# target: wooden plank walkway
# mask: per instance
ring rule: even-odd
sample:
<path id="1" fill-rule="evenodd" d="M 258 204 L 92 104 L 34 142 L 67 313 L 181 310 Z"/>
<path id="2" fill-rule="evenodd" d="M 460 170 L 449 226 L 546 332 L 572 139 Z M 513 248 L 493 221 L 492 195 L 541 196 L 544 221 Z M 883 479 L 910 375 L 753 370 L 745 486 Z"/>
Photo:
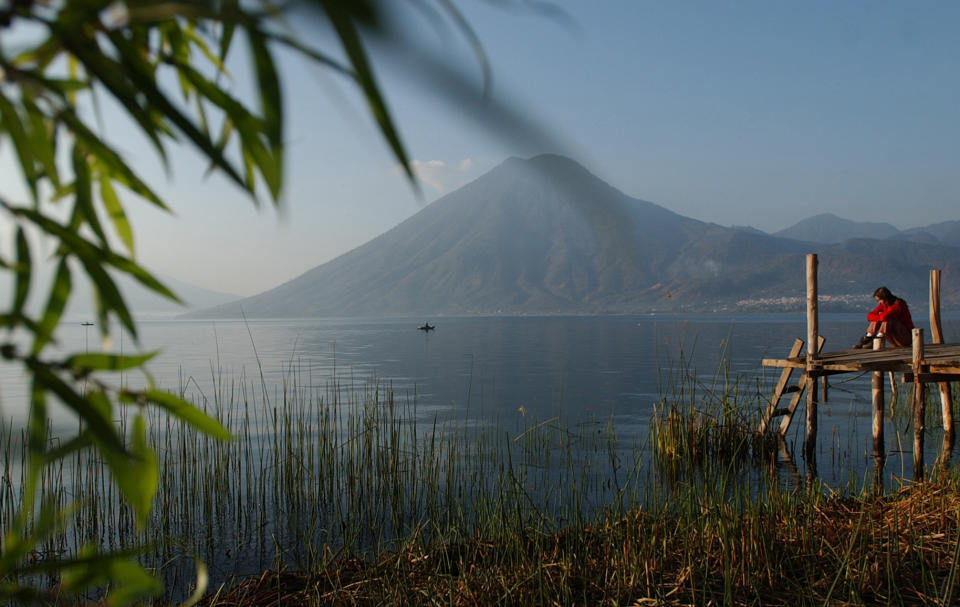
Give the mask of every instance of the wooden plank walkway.
<path id="1" fill-rule="evenodd" d="M 833 352 L 821 352 L 814 362 L 814 375 L 829 375 L 841 373 L 887 371 L 907 374 L 907 381 L 913 381 L 912 347 L 878 349 L 877 350 L 861 349 L 842 350 Z M 960 343 L 940 344 L 926 343 L 923 352 L 923 373 L 931 375 L 920 378 L 924 381 L 950 381 L 951 378 L 938 378 L 929 376 L 936 375 L 951 376 L 954 381 L 960 380 Z M 807 369 L 808 362 L 806 356 L 797 356 L 778 359 L 769 358 L 762 360 L 762 365 L 768 367 Z"/>

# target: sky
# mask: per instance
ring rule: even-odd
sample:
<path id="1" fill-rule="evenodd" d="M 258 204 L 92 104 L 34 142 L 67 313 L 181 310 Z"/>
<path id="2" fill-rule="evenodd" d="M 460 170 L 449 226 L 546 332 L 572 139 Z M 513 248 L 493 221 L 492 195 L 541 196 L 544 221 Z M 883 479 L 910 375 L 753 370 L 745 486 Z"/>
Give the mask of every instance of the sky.
<path id="1" fill-rule="evenodd" d="M 420 196 L 398 170 L 394 159 L 349 83 L 292 55 L 281 57 L 288 113 L 286 189 L 279 209 L 255 204 L 221 177 L 205 175 L 205 164 L 189 148 L 178 148 L 165 170 L 146 145 L 119 125 L 110 133 L 130 161 L 167 200 L 175 213 L 168 216 L 136 200 L 127 203 L 135 228 L 138 261 L 160 274 L 213 290 L 248 296 L 272 288 L 373 238 L 511 156 L 528 157 L 547 152 L 566 154 L 624 193 L 699 220 L 776 231 L 816 214 L 829 212 L 848 219 L 891 223 L 901 230 L 959 218 L 960 72 L 960 2 L 796 2 L 742 1 L 726 3 L 625 0 L 555 0 L 562 14 L 535 10 L 540 4 L 461 0 L 456 2 L 484 47 L 491 74 L 489 98 L 497 113 L 472 100 L 445 95 L 424 55 L 453 68 L 480 91 L 483 71 L 466 38 L 451 25 L 437 26 L 425 14 L 404 10 L 422 54 L 411 56 L 375 47 L 372 55 L 380 82 L 420 180 Z M 322 29 L 305 28 L 307 39 L 323 48 L 332 42 Z M 231 66 L 239 88 L 248 83 L 244 61 Z M 0 162 L 0 183 L 11 184 L 11 164 Z"/>

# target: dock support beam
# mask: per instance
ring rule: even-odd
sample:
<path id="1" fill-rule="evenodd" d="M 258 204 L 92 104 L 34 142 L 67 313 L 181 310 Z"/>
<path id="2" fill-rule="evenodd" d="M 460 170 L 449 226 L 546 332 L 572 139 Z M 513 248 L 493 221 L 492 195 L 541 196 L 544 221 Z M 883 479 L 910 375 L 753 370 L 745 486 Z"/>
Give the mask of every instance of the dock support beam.
<path id="1" fill-rule="evenodd" d="M 872 376 L 872 418 L 873 452 L 877 469 L 882 469 L 885 456 L 884 425 L 884 371 L 873 371 Z M 883 348 L 884 338 L 874 338 L 873 343 L 873 350 L 879 350 Z"/>
<path id="2" fill-rule="evenodd" d="M 931 331 L 931 340 L 933 344 L 942 344 L 944 341 L 941 324 L 940 309 L 940 276 L 941 272 L 938 268 L 930 270 L 929 311 L 929 316 Z M 952 409 L 952 398 L 949 382 L 938 382 L 941 404 L 941 412 L 944 431 L 942 459 L 949 461 L 954 443 L 954 433 Z"/>
<path id="3" fill-rule="evenodd" d="M 924 457 L 923 453 L 925 425 L 925 383 L 919 380 L 922 372 L 924 352 L 923 335 L 923 329 L 914 327 L 912 335 L 912 362 L 914 377 L 918 379 L 914 384 L 913 404 L 914 426 L 913 456 L 914 460 L 914 480 L 922 480 L 924 475 Z"/>
<path id="4" fill-rule="evenodd" d="M 807 373 L 810 383 L 807 390 L 806 425 L 806 435 L 804 453 L 807 465 L 808 477 L 816 477 L 816 443 L 818 419 L 817 384 L 818 375 L 815 370 L 818 365 L 818 291 L 817 276 L 818 260 L 816 254 L 808 254 L 806 258 L 807 306 Z"/>

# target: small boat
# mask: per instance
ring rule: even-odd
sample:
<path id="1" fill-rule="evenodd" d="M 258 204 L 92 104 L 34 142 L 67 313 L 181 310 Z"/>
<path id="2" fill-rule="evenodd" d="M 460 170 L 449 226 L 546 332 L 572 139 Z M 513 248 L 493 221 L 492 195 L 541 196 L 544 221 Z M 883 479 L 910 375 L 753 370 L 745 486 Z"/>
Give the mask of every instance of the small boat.
<path id="1" fill-rule="evenodd" d="M 427 323 L 422 324 L 424 325 L 418 326 L 418 330 L 425 331 L 427 332 L 435 329 L 435 325 L 431 325 Z"/>

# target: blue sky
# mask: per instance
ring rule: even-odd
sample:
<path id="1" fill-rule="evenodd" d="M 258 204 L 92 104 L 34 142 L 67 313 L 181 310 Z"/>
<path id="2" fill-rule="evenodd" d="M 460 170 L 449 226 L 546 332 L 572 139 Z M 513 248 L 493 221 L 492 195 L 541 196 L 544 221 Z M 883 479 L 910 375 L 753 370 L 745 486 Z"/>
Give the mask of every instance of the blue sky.
<path id="1" fill-rule="evenodd" d="M 418 75 L 424 69 L 389 54 L 374 53 L 381 81 L 409 152 L 422 174 L 424 199 L 416 198 L 353 92 L 344 82 L 299 60 L 284 58 L 289 117 L 287 189 L 280 212 L 252 204 L 219 177 L 206 178 L 196 156 L 188 151 L 176 154 L 168 175 L 138 140 L 123 143 L 132 161 L 168 199 L 177 216 L 167 217 L 132 200 L 139 257 L 152 270 L 207 288 L 248 295 L 273 287 L 382 233 L 437 198 L 513 156 L 527 157 L 543 152 L 564 152 L 625 193 L 701 220 L 777 231 L 811 215 L 828 212 L 851 219 L 888 222 L 902 229 L 959 218 L 960 64 L 960 4 L 952 2 L 648 2 L 637 0 L 557 0 L 570 20 L 555 20 L 531 10 L 501 10 L 494 1 L 464 0 L 458 2 L 484 45 L 493 74 L 493 99 L 540 126 L 548 136 L 538 140 L 514 138 L 474 106 L 451 102 Z M 421 20 L 413 26 L 426 51 L 454 65 L 476 83 L 481 71 L 463 37 L 451 29 L 436 30 Z M 238 85 L 244 85 L 243 65 L 235 66 Z"/>

